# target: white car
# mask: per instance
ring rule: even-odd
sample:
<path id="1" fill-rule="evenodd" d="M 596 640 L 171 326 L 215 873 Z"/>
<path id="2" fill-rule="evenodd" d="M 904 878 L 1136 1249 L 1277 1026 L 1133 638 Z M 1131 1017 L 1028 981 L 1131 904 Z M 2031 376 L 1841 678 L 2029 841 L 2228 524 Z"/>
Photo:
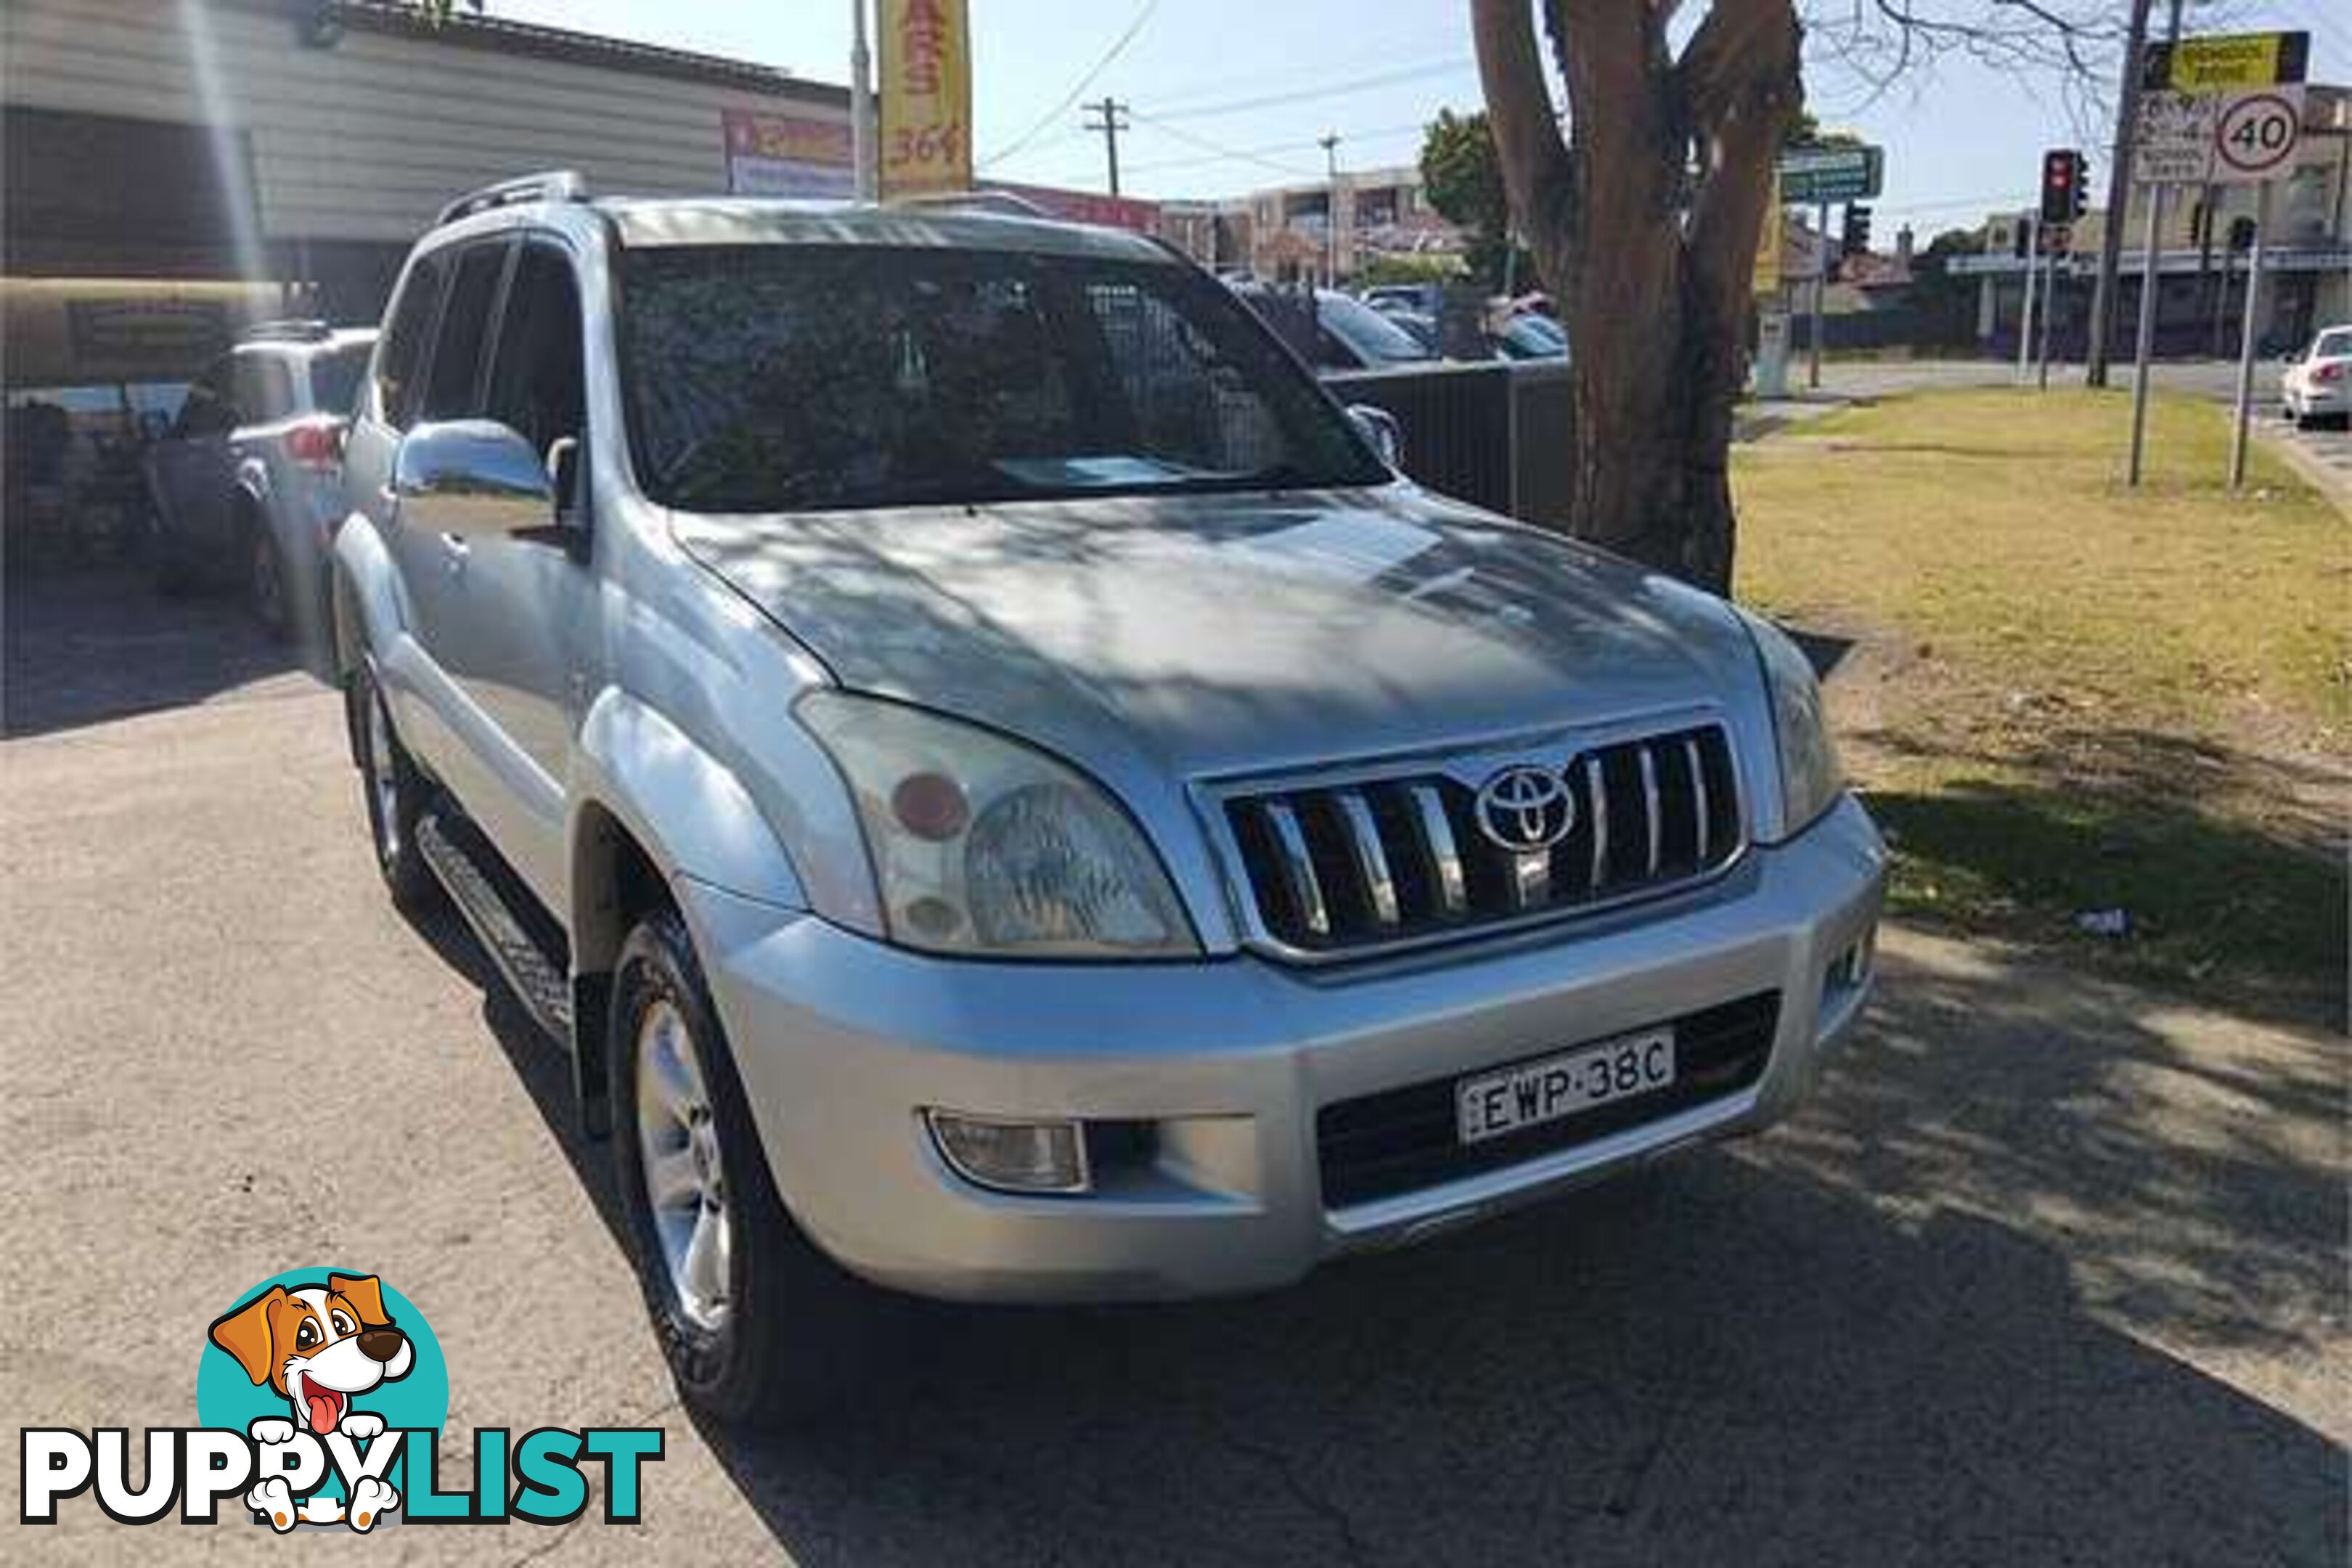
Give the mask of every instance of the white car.
<path id="1" fill-rule="evenodd" d="M 2287 360 L 2282 373 L 2282 395 L 2289 422 L 2308 424 L 2327 421 L 2342 427 L 2352 422 L 2352 324 L 2324 328 L 2305 351 Z"/>

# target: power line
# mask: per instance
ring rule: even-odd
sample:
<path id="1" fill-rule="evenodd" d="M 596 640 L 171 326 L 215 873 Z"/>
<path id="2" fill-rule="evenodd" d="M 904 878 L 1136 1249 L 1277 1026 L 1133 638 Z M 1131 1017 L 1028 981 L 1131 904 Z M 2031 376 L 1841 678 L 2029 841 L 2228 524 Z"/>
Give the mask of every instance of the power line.
<path id="1" fill-rule="evenodd" d="M 1246 162 L 1297 178 L 1313 178 L 1312 172 L 1274 162 L 1255 152 L 1234 148 L 1177 126 L 1169 125 L 1155 116 L 1133 111 L 1133 119 L 1179 141 L 1201 149 L 1209 154 L 1211 158 L 1191 162 L 1221 161 L 1226 160 Z M 1143 165 L 1135 172 L 1143 172 Z"/>
<path id="2" fill-rule="evenodd" d="M 1475 64 L 1469 57 L 1462 56 L 1328 83 L 1324 86 L 1280 92 L 1163 111 L 1161 121 L 1206 119 L 1336 97 L 1460 71 Z"/>
<path id="3" fill-rule="evenodd" d="M 1053 108 L 1013 142 L 981 162 L 979 166 L 984 170 L 1013 157 L 1036 139 L 1046 128 L 1061 121 L 1068 110 L 1135 38 L 1159 5 L 1159 0 L 1144 0 L 1136 14 L 1107 50 Z"/>

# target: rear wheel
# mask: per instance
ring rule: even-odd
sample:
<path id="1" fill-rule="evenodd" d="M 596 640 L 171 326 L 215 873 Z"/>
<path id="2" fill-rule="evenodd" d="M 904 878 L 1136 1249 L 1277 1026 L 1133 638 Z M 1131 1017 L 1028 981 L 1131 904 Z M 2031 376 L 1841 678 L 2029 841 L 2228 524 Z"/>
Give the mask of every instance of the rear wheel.
<path id="1" fill-rule="evenodd" d="M 288 578 L 282 551 L 264 519 L 249 514 L 242 534 L 247 542 L 246 596 L 248 608 L 265 633 L 274 641 L 285 641 L 289 635 L 292 622 Z"/>
<path id="2" fill-rule="evenodd" d="M 802 1233 L 782 1206 L 686 928 L 675 910 L 661 908 L 638 923 L 623 948 L 614 975 L 610 1028 L 614 1156 L 635 1262 L 655 1329 L 676 1381 L 689 1403 L 724 1421 L 773 1422 L 813 1415 L 835 1405 L 856 1386 L 879 1294 L 843 1270 Z"/>
<path id="3" fill-rule="evenodd" d="M 402 747 L 392 726 L 386 703 L 370 668 L 363 660 L 354 668 L 346 683 L 346 706 L 377 865 L 396 905 L 413 911 L 429 907 L 439 887 L 415 843 L 415 827 L 429 802 L 429 786 Z"/>

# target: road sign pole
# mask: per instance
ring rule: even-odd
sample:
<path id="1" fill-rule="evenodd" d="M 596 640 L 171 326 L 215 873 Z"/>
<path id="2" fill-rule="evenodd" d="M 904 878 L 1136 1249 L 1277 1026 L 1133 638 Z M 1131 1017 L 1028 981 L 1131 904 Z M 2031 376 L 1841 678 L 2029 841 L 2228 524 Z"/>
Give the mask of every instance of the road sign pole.
<path id="1" fill-rule="evenodd" d="M 2140 483 L 2143 467 L 2146 421 L 2159 285 L 2163 212 L 2168 186 L 2158 184 L 2149 185 L 2136 343 L 2132 414 L 2126 482 L 2135 487 Z"/>
<path id="2" fill-rule="evenodd" d="M 2025 381 L 2030 368 L 2041 236 L 2038 214 L 2029 213 L 2025 216 L 2026 263 L 2020 322 L 2015 380 L 2021 386 Z"/>
<path id="3" fill-rule="evenodd" d="M 1828 274 L 1828 226 L 1830 219 L 1830 204 L 1825 200 L 1818 204 L 1817 232 L 1814 275 L 1812 283 L 1808 368 L 1808 389 L 1819 390 L 1822 379 L 1822 344 L 1826 282 Z"/>
<path id="4" fill-rule="evenodd" d="M 2262 286 L 2263 254 L 2271 217 L 2272 186 L 2267 181 L 2258 187 L 2255 228 L 2249 254 L 2244 296 L 2240 363 L 2238 367 L 2232 441 L 2231 449 L 2229 484 L 2233 490 L 2243 486 L 2246 467 L 2259 303 Z"/>

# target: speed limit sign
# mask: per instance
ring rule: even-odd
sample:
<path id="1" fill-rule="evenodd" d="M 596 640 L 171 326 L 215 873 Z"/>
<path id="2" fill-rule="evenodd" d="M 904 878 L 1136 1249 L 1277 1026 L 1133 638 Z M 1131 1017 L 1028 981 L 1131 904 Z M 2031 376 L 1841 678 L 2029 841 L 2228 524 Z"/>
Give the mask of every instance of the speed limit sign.
<path id="1" fill-rule="evenodd" d="M 2278 177 L 2290 170 L 2299 139 L 2303 117 L 2300 88 L 2277 88 L 2231 96 L 2215 117 L 2211 167 L 2213 180 L 2225 183 L 2257 183 Z"/>

